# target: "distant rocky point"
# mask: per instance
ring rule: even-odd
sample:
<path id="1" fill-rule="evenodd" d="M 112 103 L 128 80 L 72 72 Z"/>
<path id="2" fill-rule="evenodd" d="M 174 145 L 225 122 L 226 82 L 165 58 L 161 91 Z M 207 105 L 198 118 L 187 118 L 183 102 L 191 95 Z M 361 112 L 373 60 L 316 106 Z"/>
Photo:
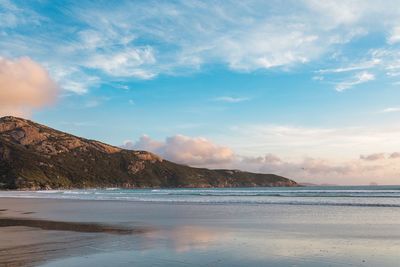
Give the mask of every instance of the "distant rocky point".
<path id="1" fill-rule="evenodd" d="M 0 118 L 0 189 L 33 190 L 48 189 L 123 187 L 124 188 L 181 188 L 236 187 L 242 187 L 299 186 L 296 182 L 283 177 L 271 174 L 259 174 L 234 170 L 211 170 L 203 168 L 195 168 L 170 162 L 150 152 L 126 150 L 99 142 L 74 136 L 25 119 L 8 116 Z"/>

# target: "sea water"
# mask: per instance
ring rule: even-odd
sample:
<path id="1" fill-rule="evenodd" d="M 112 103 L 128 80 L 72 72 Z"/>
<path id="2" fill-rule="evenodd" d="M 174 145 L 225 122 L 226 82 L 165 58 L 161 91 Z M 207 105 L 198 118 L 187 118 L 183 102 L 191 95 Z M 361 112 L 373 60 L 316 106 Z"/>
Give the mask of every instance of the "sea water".
<path id="1" fill-rule="evenodd" d="M 257 188 L 224 188 L 190 189 L 186 188 L 172 189 L 121 189 L 117 188 L 78 190 L 58 190 L 36 191 L 0 191 L 0 197 L 37 198 L 64 199 L 97 200 L 106 200 L 146 202 L 214 204 L 257 204 L 261 205 L 268 204 L 305 205 L 355 206 L 386 207 L 400 207 L 400 186 L 315 186 L 311 187 L 279 187 Z"/>

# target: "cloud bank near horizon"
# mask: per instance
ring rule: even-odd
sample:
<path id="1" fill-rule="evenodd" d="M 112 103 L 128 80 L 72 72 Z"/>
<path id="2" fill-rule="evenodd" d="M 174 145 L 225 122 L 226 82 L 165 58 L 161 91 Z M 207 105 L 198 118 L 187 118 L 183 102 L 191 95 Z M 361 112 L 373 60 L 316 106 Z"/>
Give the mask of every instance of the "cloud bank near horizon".
<path id="1" fill-rule="evenodd" d="M 371 183 L 386 184 L 393 184 L 392 177 L 399 177 L 400 169 L 400 152 L 384 153 L 376 153 L 368 155 L 362 155 L 358 158 L 340 161 L 336 161 L 325 159 L 308 157 L 304 157 L 299 160 L 286 160 L 274 154 L 269 153 L 259 156 L 245 156 L 236 154 L 231 148 L 218 145 L 207 139 L 200 137 L 193 138 L 188 136 L 178 135 L 168 137 L 163 141 L 154 140 L 145 134 L 135 142 L 127 141 L 121 147 L 132 150 L 146 150 L 157 154 L 168 160 L 178 163 L 197 167 L 238 169 L 253 172 L 272 173 L 291 178 L 299 182 L 306 182 L 340 184 L 348 185 L 355 184 L 367 184 Z"/>

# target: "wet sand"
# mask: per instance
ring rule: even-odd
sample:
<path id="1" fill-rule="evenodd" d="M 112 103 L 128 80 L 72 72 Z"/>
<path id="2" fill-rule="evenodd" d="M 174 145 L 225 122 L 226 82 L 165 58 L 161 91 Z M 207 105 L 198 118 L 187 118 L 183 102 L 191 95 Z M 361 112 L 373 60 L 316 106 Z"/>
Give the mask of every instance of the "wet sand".
<path id="1" fill-rule="evenodd" d="M 398 266 L 400 246 L 400 209 L 385 207 L 346 207 L 267 205 L 241 205 L 237 204 L 221 205 L 145 203 L 139 202 L 31 199 L 0 198 L 0 266 L 213 266 Z"/>

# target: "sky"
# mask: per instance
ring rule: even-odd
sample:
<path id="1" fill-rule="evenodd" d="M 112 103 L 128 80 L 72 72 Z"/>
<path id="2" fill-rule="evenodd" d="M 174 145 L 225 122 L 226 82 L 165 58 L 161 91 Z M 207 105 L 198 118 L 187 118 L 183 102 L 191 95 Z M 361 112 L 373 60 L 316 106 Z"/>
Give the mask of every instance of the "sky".
<path id="1" fill-rule="evenodd" d="M 56 1 L 42 0 L 22 1 L 0 0 L 0 116 L 11 115 L 27 118 L 60 130 L 130 149 L 149 150 L 173 161 L 198 167 L 229 168 L 284 175 L 297 181 L 324 184 L 400 184 L 400 1 L 339 0 L 255 1 Z"/>

